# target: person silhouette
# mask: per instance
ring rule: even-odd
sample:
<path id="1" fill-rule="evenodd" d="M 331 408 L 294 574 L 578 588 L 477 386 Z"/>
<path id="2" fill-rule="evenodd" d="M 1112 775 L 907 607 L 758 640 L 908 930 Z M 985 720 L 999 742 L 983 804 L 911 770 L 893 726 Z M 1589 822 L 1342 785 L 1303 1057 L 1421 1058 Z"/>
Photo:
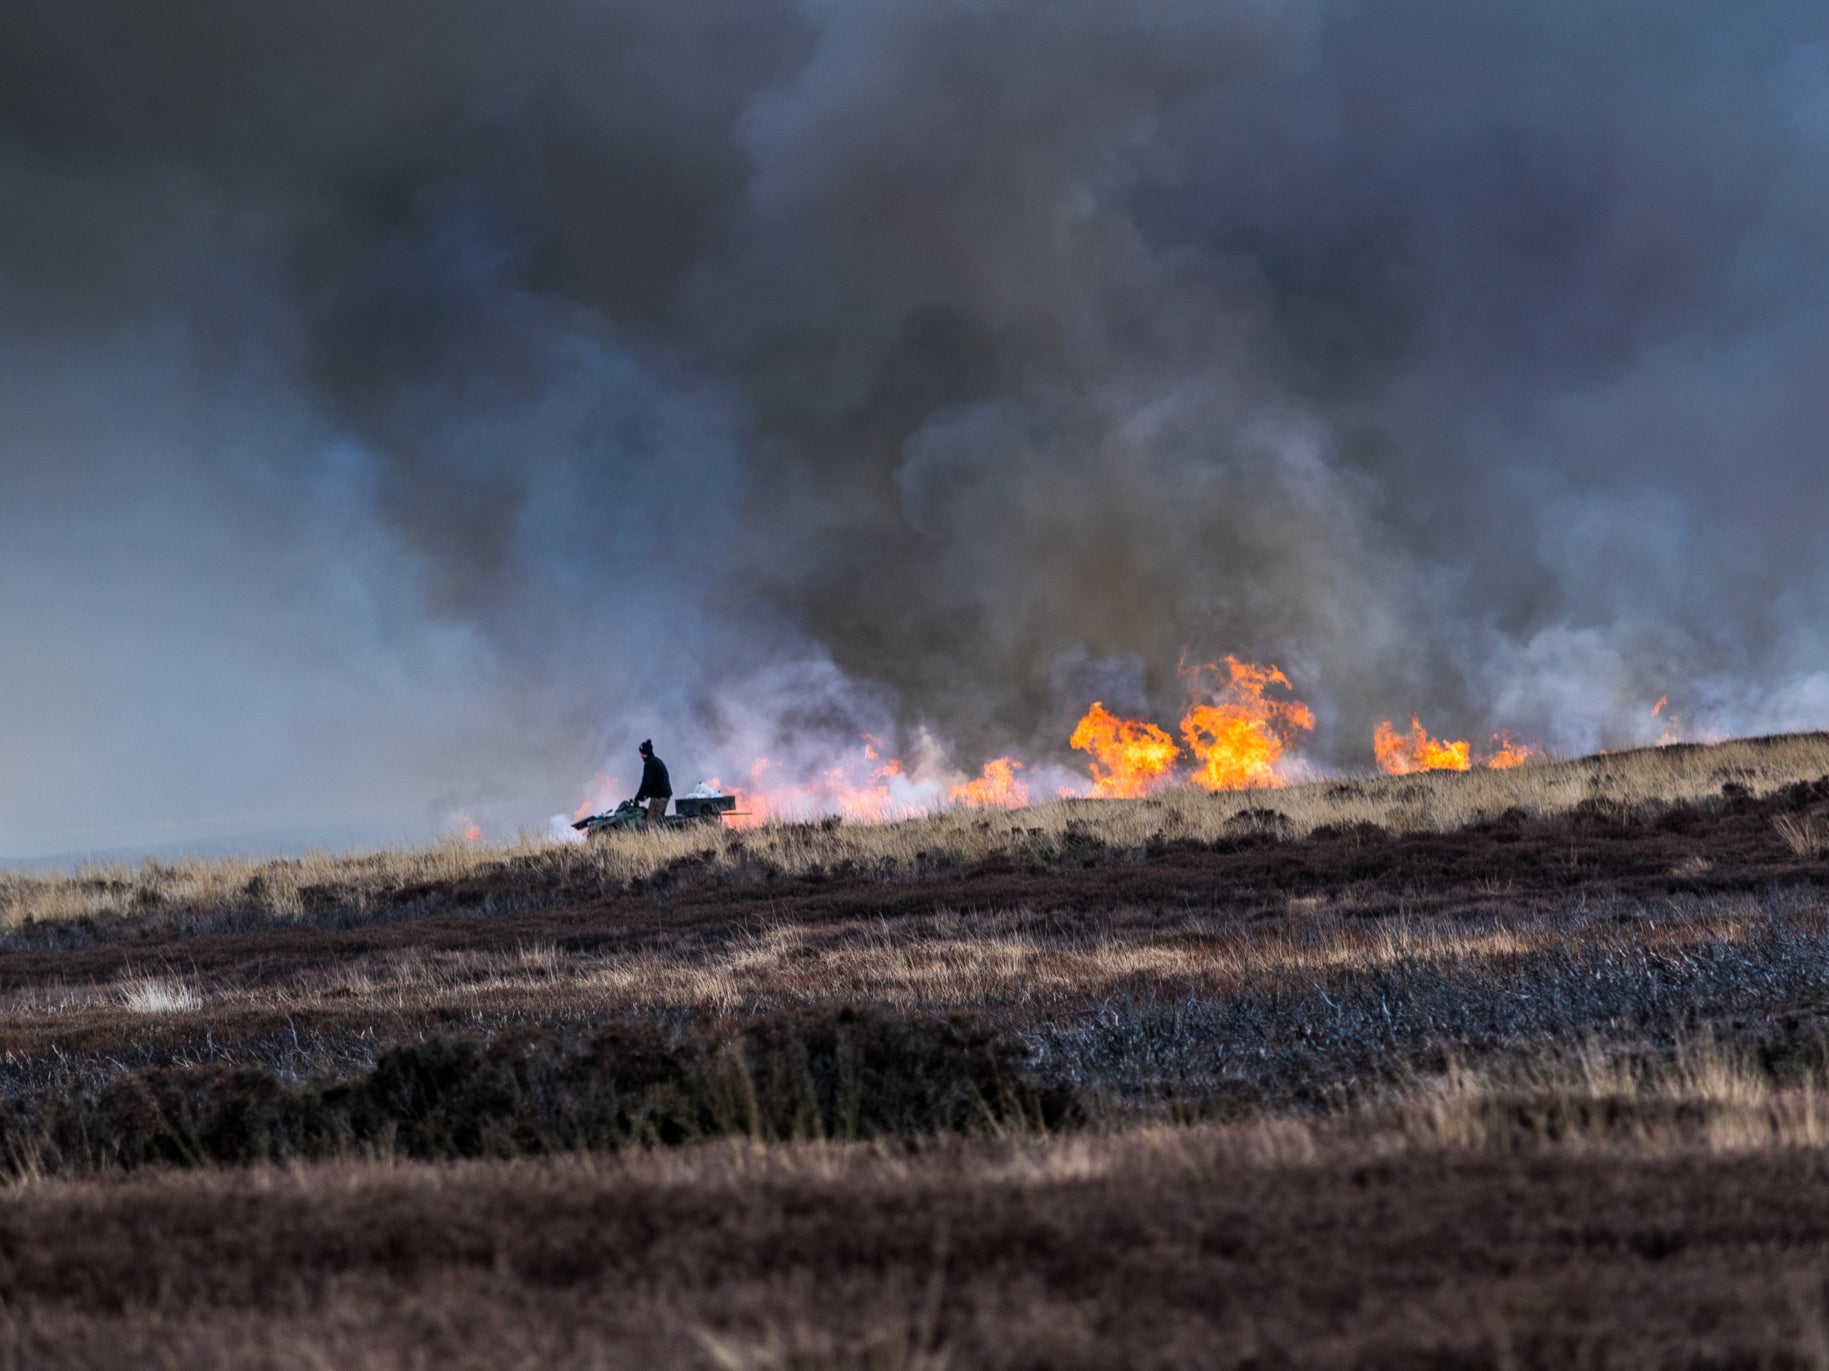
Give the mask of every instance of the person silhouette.
<path id="1" fill-rule="evenodd" d="M 658 826 L 663 820 L 671 795 L 670 777 L 664 762 L 654 754 L 651 740 L 644 740 L 637 749 L 643 760 L 643 770 L 640 788 L 634 798 L 636 804 L 648 803 L 648 823 Z"/>

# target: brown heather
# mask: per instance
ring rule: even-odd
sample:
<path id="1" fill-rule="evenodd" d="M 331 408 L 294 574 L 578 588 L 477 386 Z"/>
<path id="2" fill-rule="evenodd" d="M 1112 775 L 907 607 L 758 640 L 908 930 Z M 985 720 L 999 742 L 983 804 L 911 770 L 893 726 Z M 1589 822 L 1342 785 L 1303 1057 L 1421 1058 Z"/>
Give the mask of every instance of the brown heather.
<path id="1" fill-rule="evenodd" d="M 37 1367 L 658 1368 L 1445 1366 L 1463 1367 L 1820 1366 L 1829 1352 L 1829 1164 L 1816 1146 L 1652 1153 L 1605 1143 L 1515 1155 L 1453 1147 L 1399 1147 L 1252 1122 L 1161 1127 L 1065 1137 L 943 1140 L 929 1145 L 728 1143 L 667 1152 L 435 1166 L 368 1163 L 172 1173 L 30 1186 L 0 1205 L 0 1364 Z"/>

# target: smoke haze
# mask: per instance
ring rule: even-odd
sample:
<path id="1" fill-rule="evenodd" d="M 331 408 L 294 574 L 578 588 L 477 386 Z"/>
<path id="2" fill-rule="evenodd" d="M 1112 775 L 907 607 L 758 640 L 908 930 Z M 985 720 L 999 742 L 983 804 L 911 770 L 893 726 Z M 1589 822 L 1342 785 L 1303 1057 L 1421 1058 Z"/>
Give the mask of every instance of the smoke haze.
<path id="1" fill-rule="evenodd" d="M 1373 724 L 1417 710 L 1434 731 L 1482 738 L 1503 727 L 1569 752 L 1656 740 L 1660 695 L 1692 730 L 1742 732 L 1829 725 L 1829 237 L 1829 16 L 1819 4 L 1645 0 L 1500 6 L 1453 0 L 1027 0 L 705 0 L 701 3 L 16 0 L 0 19 L 0 856 L 282 833 L 367 841 L 426 836 L 463 809 L 500 834 L 634 788 L 636 741 L 653 736 L 680 789 L 766 756 L 810 774 L 872 732 L 944 771 L 1014 750 L 1037 766 L 1074 761 L 1064 742 L 1091 699 L 1172 720 L 1186 693 L 1177 665 L 1231 654 L 1281 665 L 1320 720 L 1305 749 L 1318 766 L 1368 767 Z"/>

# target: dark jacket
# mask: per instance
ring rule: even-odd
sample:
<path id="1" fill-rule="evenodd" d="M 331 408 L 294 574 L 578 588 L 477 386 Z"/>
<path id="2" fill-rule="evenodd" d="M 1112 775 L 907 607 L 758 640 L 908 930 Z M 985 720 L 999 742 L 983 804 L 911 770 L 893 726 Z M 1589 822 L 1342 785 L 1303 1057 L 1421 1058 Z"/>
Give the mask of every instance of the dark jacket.
<path id="1" fill-rule="evenodd" d="M 634 797 L 637 803 L 659 798 L 671 798 L 671 785 L 667 768 L 658 756 L 650 755 L 645 759 L 640 789 Z"/>

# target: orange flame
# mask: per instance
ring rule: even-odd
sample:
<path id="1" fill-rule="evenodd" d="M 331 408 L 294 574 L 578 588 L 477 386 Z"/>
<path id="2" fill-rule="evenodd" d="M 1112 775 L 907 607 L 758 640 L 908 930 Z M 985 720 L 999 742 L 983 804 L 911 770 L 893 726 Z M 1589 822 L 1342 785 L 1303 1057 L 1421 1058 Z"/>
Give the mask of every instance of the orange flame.
<path id="1" fill-rule="evenodd" d="M 1485 766 L 1491 769 L 1512 769 L 1523 765 L 1542 750 L 1531 744 L 1517 742 L 1507 733 L 1503 731 L 1494 735 L 1492 741 L 1499 745 L 1498 750 L 1486 760 Z"/>
<path id="2" fill-rule="evenodd" d="M 892 804 L 889 788 L 885 785 L 856 786 L 842 768 L 834 768 L 822 774 L 822 787 L 845 817 L 866 822 L 884 822 L 890 817 Z M 892 769 L 877 773 L 883 777 L 896 774 Z"/>
<path id="3" fill-rule="evenodd" d="M 953 803 L 983 808 L 1014 808 L 1026 805 L 1030 799 L 1027 786 L 1016 777 L 1015 772 L 1023 767 L 1021 762 L 1006 756 L 987 762 L 980 778 L 950 787 L 949 797 Z"/>
<path id="4" fill-rule="evenodd" d="M 480 841 L 483 835 L 482 829 L 469 814 L 460 812 L 453 819 L 456 836 L 466 843 L 474 843 Z"/>
<path id="5" fill-rule="evenodd" d="M 1169 774 L 1180 753 L 1176 743 L 1163 729 L 1145 721 L 1123 720 L 1105 709 L 1100 701 L 1094 703 L 1076 727 L 1069 741 L 1072 748 L 1090 753 L 1095 795 L 1108 798 L 1137 798 L 1161 783 Z"/>
<path id="6" fill-rule="evenodd" d="M 873 774 L 879 779 L 883 779 L 904 774 L 903 764 L 899 759 L 891 757 L 885 761 L 880 754 L 887 749 L 880 739 L 868 734 L 859 735 L 865 743 L 864 754 L 866 760 L 883 763 Z M 829 774 L 842 776 L 842 767 Z"/>
<path id="7" fill-rule="evenodd" d="M 726 819 L 732 827 L 755 827 L 769 822 L 801 820 L 816 814 L 836 812 L 844 817 L 865 822 L 885 822 L 911 811 L 904 789 L 902 799 L 891 789 L 891 782 L 907 778 L 906 768 L 900 759 L 883 755 L 887 749 L 880 739 L 863 734 L 862 766 L 855 761 L 834 766 L 805 781 L 777 780 L 780 770 L 773 758 L 761 757 L 751 767 L 749 785 L 727 788 L 714 778 L 707 783 L 736 797 L 739 814 Z"/>
<path id="8" fill-rule="evenodd" d="M 600 771 L 594 773 L 585 798 L 573 812 L 571 818 L 574 823 L 608 809 L 616 796 L 622 789 L 619 782 Z"/>
<path id="9" fill-rule="evenodd" d="M 1396 733 L 1389 721 L 1381 722 L 1375 731 L 1374 748 L 1379 765 L 1386 773 L 1399 775 L 1428 770 L 1446 770 L 1467 771 L 1471 765 L 1471 748 L 1468 740 L 1450 742 L 1431 738 L 1414 714 L 1411 718 L 1412 731 L 1408 735 Z"/>
<path id="10" fill-rule="evenodd" d="M 734 811 L 727 813 L 723 818 L 724 825 L 733 828 L 759 827 L 769 820 L 761 798 L 755 793 L 739 787 L 727 787 L 716 777 L 711 777 L 704 782 L 711 790 L 733 796 L 736 802 Z M 759 775 L 769 764 L 768 758 L 760 758 L 752 768 L 752 775 Z"/>
<path id="11" fill-rule="evenodd" d="M 879 738 L 862 733 L 866 761 L 879 764 L 871 769 L 868 781 L 860 785 L 845 766 L 834 767 L 822 775 L 823 790 L 846 817 L 869 822 L 883 822 L 890 818 L 894 807 L 888 781 L 905 773 L 900 759 L 882 756 L 888 750 Z"/>
<path id="12" fill-rule="evenodd" d="M 1274 769 L 1295 730 L 1312 730 L 1315 724 L 1314 712 L 1300 702 L 1266 699 L 1264 692 L 1273 685 L 1288 689 L 1291 682 L 1277 667 L 1246 663 L 1228 655 L 1224 664 L 1229 680 L 1215 692 L 1215 702 L 1192 705 L 1179 726 L 1189 750 L 1201 766 L 1192 779 L 1210 791 L 1281 787 L 1285 781 Z M 1192 678 L 1201 671 L 1221 672 L 1219 664 L 1208 664 L 1184 673 Z"/>

